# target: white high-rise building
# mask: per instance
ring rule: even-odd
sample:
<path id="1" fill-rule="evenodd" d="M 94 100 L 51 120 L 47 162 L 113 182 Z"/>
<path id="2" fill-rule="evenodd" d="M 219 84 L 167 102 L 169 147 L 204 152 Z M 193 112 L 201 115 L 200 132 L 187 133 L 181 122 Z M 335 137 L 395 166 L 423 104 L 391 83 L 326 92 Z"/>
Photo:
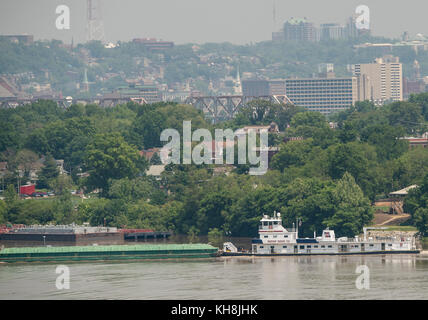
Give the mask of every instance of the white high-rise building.
<path id="1" fill-rule="evenodd" d="M 388 56 L 375 59 L 374 63 L 364 64 L 356 64 L 354 67 L 354 74 L 363 80 L 360 82 L 365 84 L 359 88 L 359 100 L 370 100 L 378 104 L 382 104 L 388 101 L 403 101 L 403 80 L 402 65 L 399 61 L 399 57 Z"/>

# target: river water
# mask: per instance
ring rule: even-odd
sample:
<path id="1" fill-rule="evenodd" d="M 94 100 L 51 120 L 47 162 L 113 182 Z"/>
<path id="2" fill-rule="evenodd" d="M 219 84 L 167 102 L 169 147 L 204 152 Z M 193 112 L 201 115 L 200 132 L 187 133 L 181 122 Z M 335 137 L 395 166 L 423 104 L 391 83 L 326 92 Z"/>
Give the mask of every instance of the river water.
<path id="1" fill-rule="evenodd" d="M 56 270 L 57 264 L 0 264 L 0 299 L 194 299 L 220 300 L 239 299 L 428 299 L 428 255 L 401 255 L 321 256 L 301 257 L 226 257 L 198 260 L 177 260 L 130 262 L 68 263 L 70 272 L 70 288 L 61 290 L 56 288 L 57 275 Z M 369 289 L 357 289 L 356 280 L 361 274 L 356 272 L 357 267 L 362 265 L 368 267 L 364 283 L 369 285 Z"/>

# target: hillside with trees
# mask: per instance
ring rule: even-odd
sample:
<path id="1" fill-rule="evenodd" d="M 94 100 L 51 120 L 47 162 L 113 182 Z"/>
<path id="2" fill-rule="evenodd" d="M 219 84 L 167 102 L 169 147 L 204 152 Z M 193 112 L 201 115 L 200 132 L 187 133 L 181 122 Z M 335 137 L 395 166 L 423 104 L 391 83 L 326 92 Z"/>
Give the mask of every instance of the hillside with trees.
<path id="1" fill-rule="evenodd" d="M 270 214 L 275 210 L 281 212 L 285 225 L 290 226 L 298 219 L 302 220 L 301 236 L 309 236 L 327 227 L 334 228 L 339 236 L 353 236 L 373 220 L 372 202 L 396 190 L 415 184 L 419 185 L 406 203 L 414 224 L 425 234 L 428 220 L 426 197 L 428 166 L 428 148 L 411 148 L 403 137 L 428 132 L 428 94 L 414 96 L 407 102 L 397 102 L 379 108 L 368 102 L 360 102 L 347 111 L 333 115 L 328 119 L 319 113 L 309 112 L 299 107 L 272 105 L 265 101 L 255 101 L 237 115 L 234 120 L 213 125 L 206 121 L 203 114 L 191 106 L 165 103 L 142 105 L 131 103 L 110 108 L 102 108 L 96 105 L 73 105 L 67 109 L 61 109 L 50 101 L 42 101 L 13 109 L 0 109 L 0 160 L 9 164 L 2 182 L 4 200 L 0 201 L 0 222 L 21 223 L 78 223 L 89 222 L 93 225 L 125 226 L 131 228 L 150 228 L 158 230 L 170 230 L 180 234 L 206 234 L 215 229 L 232 236 L 256 236 L 258 222 L 262 214 Z M 270 145 L 280 149 L 270 162 L 270 170 L 263 176 L 249 176 L 246 168 L 238 166 L 229 174 L 214 174 L 215 165 L 167 165 L 159 179 L 146 175 L 149 163 L 138 151 L 163 146 L 159 139 L 161 130 L 172 127 L 182 133 L 183 120 L 192 120 L 192 129 L 241 128 L 246 125 L 267 125 L 276 120 L 281 130 L 280 134 L 269 134 Z M 44 165 L 39 169 L 40 187 L 55 191 L 56 197 L 52 200 L 20 200 L 16 193 L 17 183 L 24 184 L 29 178 L 21 173 L 29 170 L 36 159 L 44 159 Z M 69 195 L 72 188 L 82 190 L 92 198 L 77 202 Z M 63 159 L 66 174 L 59 174 L 53 168 L 52 159 Z M 328 124 L 333 121 L 338 124 L 334 129 Z M 289 141 L 289 137 L 299 137 L 299 140 Z"/>

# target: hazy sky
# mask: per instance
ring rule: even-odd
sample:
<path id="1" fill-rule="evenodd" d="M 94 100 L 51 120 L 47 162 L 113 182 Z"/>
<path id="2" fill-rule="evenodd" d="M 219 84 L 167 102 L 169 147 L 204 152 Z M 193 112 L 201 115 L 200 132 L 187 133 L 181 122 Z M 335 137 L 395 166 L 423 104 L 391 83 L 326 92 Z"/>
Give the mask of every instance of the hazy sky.
<path id="1" fill-rule="evenodd" d="M 352 15 L 359 4 L 367 5 L 371 11 L 371 25 L 373 34 L 391 37 L 399 37 L 403 31 L 409 31 L 413 36 L 417 33 L 428 34 L 428 1 L 424 0 L 256 0 L 101 0 L 106 41 L 129 40 L 136 37 L 154 37 L 179 43 L 197 42 L 197 43 L 226 41 L 241 44 L 270 40 L 273 29 L 273 3 L 276 2 L 276 14 L 277 30 L 289 17 L 306 17 L 317 24 L 328 22 L 345 23 L 346 18 Z M 36 39 L 60 39 L 69 44 L 74 36 L 75 43 L 85 41 L 86 19 L 86 0 L 0 0 L 0 34 L 34 34 Z M 62 4 L 69 6 L 71 13 L 71 30 L 57 30 L 55 26 L 56 15 L 55 8 Z"/>

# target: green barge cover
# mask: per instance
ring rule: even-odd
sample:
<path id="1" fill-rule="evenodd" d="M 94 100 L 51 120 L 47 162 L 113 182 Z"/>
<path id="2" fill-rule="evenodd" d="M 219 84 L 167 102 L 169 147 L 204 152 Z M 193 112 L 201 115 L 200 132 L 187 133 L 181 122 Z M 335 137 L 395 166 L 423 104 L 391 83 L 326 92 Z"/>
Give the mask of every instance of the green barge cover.
<path id="1" fill-rule="evenodd" d="M 7 248 L 0 250 L 0 262 L 36 262 L 75 261 L 116 260 L 160 259 L 173 258 L 203 258 L 215 256 L 219 249 L 207 244 L 168 244 L 154 245 L 142 244 L 140 245 L 117 245 L 95 246 L 78 246 L 56 247 L 36 247 L 14 248 Z"/>

